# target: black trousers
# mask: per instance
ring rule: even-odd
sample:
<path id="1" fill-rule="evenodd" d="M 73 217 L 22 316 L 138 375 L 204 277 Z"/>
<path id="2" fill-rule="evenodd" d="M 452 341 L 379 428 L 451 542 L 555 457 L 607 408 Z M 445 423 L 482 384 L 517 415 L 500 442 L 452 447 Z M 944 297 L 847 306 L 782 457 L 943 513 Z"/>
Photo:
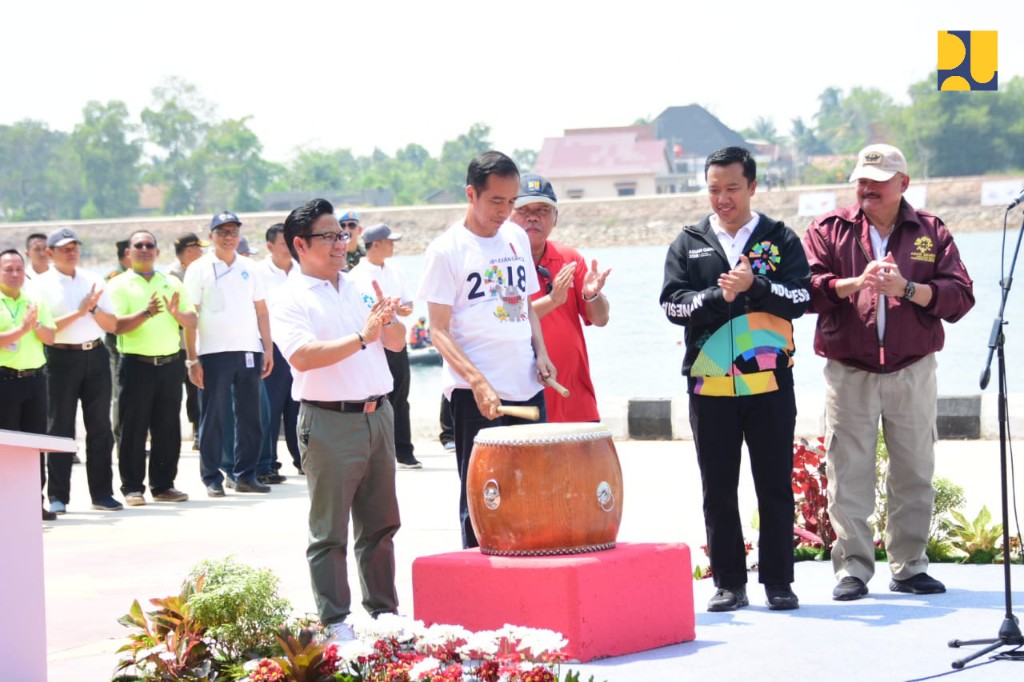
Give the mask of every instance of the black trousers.
<path id="1" fill-rule="evenodd" d="M 185 366 L 179 357 L 162 366 L 155 366 L 128 355 L 121 355 L 119 371 L 120 397 L 119 403 L 121 426 L 119 449 L 119 469 L 122 493 L 144 492 L 147 468 L 146 455 L 146 441 L 148 436 L 151 442 L 148 466 L 149 486 L 152 493 L 157 494 L 172 488 L 176 477 L 181 445 L 180 413 L 182 398 L 181 384 Z"/>
<path id="2" fill-rule="evenodd" d="M 199 388 L 188 379 L 187 372 L 182 380 L 185 388 L 186 402 L 186 413 L 188 421 L 192 424 L 194 429 L 197 429 L 200 419 Z M 181 350 L 179 354 L 183 361 L 188 358 L 185 350 Z"/>
<path id="3" fill-rule="evenodd" d="M 389 401 L 392 405 L 394 413 L 395 447 L 397 460 L 404 460 L 412 457 L 414 448 L 411 440 L 410 409 L 408 399 L 410 387 L 410 367 L 407 349 L 403 347 L 401 351 L 395 352 L 385 349 L 387 362 L 393 379 L 394 385 L 393 391 L 388 394 Z"/>
<path id="4" fill-rule="evenodd" d="M 0 375 L 0 429 L 39 434 L 47 434 L 47 386 L 45 374 L 41 372 L 31 377 L 17 378 Z M 40 473 L 41 487 L 46 481 L 45 454 L 40 453 Z"/>
<path id="5" fill-rule="evenodd" d="M 468 389 L 454 389 L 450 400 L 456 447 L 455 451 L 460 482 L 459 509 L 463 548 L 478 547 L 479 545 L 470 518 L 466 485 L 469 463 L 476 435 L 482 428 L 534 423 L 530 421 L 508 416 L 501 416 L 494 420 L 487 420 L 479 411 L 472 391 Z M 502 404 L 509 405 L 536 406 L 540 408 L 540 422 L 546 421 L 546 408 L 543 389 L 527 401 L 510 401 L 502 400 Z"/>
<path id="6" fill-rule="evenodd" d="M 439 434 L 439 439 L 442 444 L 450 442 L 454 442 L 454 426 L 452 421 L 451 408 L 451 404 L 447 397 L 442 394 L 441 400 L 439 420 L 441 430 Z"/>
<path id="7" fill-rule="evenodd" d="M 721 587 L 737 587 L 747 583 L 744 542 L 738 505 L 738 488 L 742 443 L 746 441 L 758 504 L 759 520 L 759 582 L 768 585 L 787 585 L 793 582 L 793 545 L 794 495 L 792 487 L 793 450 L 796 410 L 793 388 L 789 387 L 766 394 L 732 397 L 689 396 L 690 421 L 702 479 L 704 513 L 711 569 L 715 585 Z"/>
<path id="8" fill-rule="evenodd" d="M 108 352 L 102 343 L 89 350 L 65 350 L 49 347 L 45 348 L 48 371 L 48 434 L 75 439 L 76 419 L 79 401 L 82 406 L 83 420 L 86 431 L 86 471 L 91 500 L 97 500 L 112 496 L 112 456 L 114 441 L 110 419 L 112 387 Z M 47 494 L 50 499 L 69 504 L 73 453 L 51 452 L 48 456 L 48 477 Z"/>

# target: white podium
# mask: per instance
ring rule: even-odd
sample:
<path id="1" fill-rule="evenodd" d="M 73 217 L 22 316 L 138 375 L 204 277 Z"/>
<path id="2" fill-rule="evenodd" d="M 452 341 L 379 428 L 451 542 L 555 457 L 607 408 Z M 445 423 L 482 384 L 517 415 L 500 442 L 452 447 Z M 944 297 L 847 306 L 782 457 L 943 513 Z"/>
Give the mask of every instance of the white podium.
<path id="1" fill-rule="evenodd" d="M 4 430 L 0 430 L 0 465 L 4 473 L 0 477 L 0 556 L 4 556 L 4 573 L 0 587 L 0 657 L 3 669 L 2 678 L 11 680 L 46 681 L 47 675 L 43 547 L 40 513 L 41 506 L 39 470 L 39 452 L 74 452 L 77 444 L 71 439 Z"/>

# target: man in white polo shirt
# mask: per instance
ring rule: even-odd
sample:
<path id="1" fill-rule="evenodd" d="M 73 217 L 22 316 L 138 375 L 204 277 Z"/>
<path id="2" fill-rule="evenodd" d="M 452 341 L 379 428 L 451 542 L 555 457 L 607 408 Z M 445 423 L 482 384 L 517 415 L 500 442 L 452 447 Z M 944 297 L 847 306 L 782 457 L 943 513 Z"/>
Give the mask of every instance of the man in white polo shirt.
<path id="1" fill-rule="evenodd" d="M 80 401 L 86 434 L 85 464 L 92 507 L 97 510 L 116 511 L 124 508 L 113 496 L 112 454 L 114 442 L 110 418 L 112 387 L 108 353 L 103 343 L 103 332 L 114 332 L 116 322 L 112 304 L 104 290 L 105 283 L 100 276 L 79 268 L 80 240 L 73 229 L 62 228 L 50 233 L 47 242 L 47 253 L 52 261 L 52 268 L 34 278 L 30 287 L 33 294 L 47 304 L 57 326 L 54 343 L 46 348 L 48 397 L 48 431 L 50 435 L 75 438 L 77 409 Z M 72 453 L 48 453 L 48 473 L 47 490 L 51 511 L 63 515 L 70 500 Z"/>
<path id="2" fill-rule="evenodd" d="M 371 615 L 397 612 L 393 537 L 401 525 L 395 489 L 394 415 L 386 397 L 393 384 L 383 350 L 398 350 L 405 345 L 405 327 L 395 319 L 396 299 L 388 299 L 378 292 L 377 300 L 368 311 L 358 288 L 340 270 L 345 261 L 347 240 L 328 201 L 317 198 L 293 210 L 285 221 L 285 237 L 302 270 L 300 275 L 289 278 L 271 308 L 275 337 L 294 374 L 293 396 L 301 401 L 298 430 L 302 463 L 310 496 L 308 561 L 319 615 L 330 636 L 339 640 L 354 639 L 352 628 L 345 621 L 350 612 L 351 596 L 347 580 L 347 545 L 349 514 L 353 519 L 354 547 L 363 595 L 362 604 Z"/>
<path id="3" fill-rule="evenodd" d="M 273 363 L 272 343 L 263 280 L 257 273 L 253 261 L 237 254 L 241 221 L 231 211 L 222 211 L 212 217 L 210 231 L 213 250 L 195 261 L 186 271 L 184 286 L 197 309 L 199 321 L 196 331 L 186 330 L 186 363 L 189 379 L 200 388 L 200 472 L 209 497 L 224 497 L 223 476 L 220 469 L 224 445 L 224 429 L 233 429 L 235 434 L 235 469 L 229 473 L 239 493 L 269 493 L 270 487 L 256 480 L 256 470 L 261 442 L 260 406 L 260 380 L 271 372 Z M 227 414 L 233 392 L 234 424 L 229 424 Z"/>
<path id="4" fill-rule="evenodd" d="M 369 306 L 376 300 L 372 283 L 376 280 L 385 296 L 398 298 L 400 302 L 397 311 L 398 316 L 407 317 L 413 313 L 412 295 L 401 267 L 393 261 L 387 264 L 386 260 L 394 256 L 395 242 L 403 238 L 401 234 L 393 232 L 387 224 L 381 223 L 365 229 L 363 236 L 366 247 L 366 255 L 351 271 L 352 277 L 359 287 Z M 423 466 L 415 457 L 412 442 L 408 398 L 410 386 L 410 366 L 407 348 L 403 345 L 399 352 L 386 351 L 388 365 L 394 381 L 394 389 L 388 396 L 395 414 L 395 447 L 399 468 L 419 469 Z"/>

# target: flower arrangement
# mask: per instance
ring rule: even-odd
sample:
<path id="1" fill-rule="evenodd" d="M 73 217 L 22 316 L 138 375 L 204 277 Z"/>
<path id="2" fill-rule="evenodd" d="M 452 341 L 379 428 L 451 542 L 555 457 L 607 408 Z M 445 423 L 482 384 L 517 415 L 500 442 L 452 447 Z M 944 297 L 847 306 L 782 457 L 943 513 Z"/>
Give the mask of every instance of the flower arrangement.
<path id="1" fill-rule="evenodd" d="M 552 631 L 505 625 L 501 630 L 472 632 L 458 626 L 440 625 L 425 627 L 422 622 L 399 616 L 384 614 L 375 620 L 357 621 L 354 626 L 358 638 L 354 641 L 334 643 L 317 636 L 312 629 L 302 630 L 297 639 L 285 628 L 277 635 L 285 656 L 250 661 L 245 667 L 249 674 L 242 682 L 317 682 L 331 680 L 342 682 L 412 682 L 421 680 L 456 682 L 556 682 L 561 679 L 559 669 L 567 642 L 561 634 Z M 578 681 L 578 675 L 568 671 L 565 681 Z"/>

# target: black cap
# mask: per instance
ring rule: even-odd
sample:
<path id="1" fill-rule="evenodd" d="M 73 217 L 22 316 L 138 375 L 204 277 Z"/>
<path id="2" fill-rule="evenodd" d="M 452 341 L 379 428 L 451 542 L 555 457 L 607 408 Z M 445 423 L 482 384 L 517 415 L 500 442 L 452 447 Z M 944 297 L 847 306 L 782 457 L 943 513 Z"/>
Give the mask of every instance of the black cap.
<path id="1" fill-rule="evenodd" d="M 533 203 L 545 203 L 549 205 L 557 207 L 557 199 L 551 183 L 543 176 L 531 173 L 522 176 L 520 184 L 520 192 L 515 201 L 515 207 L 518 208 Z"/>

